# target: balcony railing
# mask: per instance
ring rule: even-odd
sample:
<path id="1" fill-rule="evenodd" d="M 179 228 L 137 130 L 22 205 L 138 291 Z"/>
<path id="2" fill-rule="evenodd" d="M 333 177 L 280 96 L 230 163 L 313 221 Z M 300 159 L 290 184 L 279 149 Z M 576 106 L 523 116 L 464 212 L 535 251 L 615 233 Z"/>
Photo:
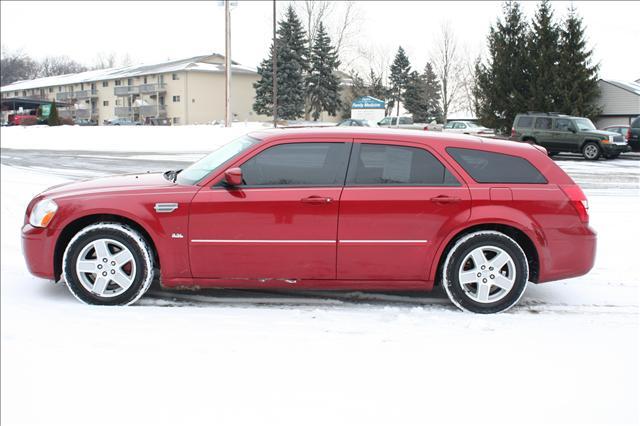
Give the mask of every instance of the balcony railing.
<path id="1" fill-rule="evenodd" d="M 115 107 L 115 115 L 119 117 L 128 117 L 134 114 L 134 108 L 132 107 Z"/>
<path id="2" fill-rule="evenodd" d="M 149 116 L 149 117 L 154 116 L 159 116 L 165 114 L 166 114 L 166 106 L 164 105 L 145 105 L 139 107 L 139 114 L 146 117 Z"/>
<path id="3" fill-rule="evenodd" d="M 166 87 L 165 83 L 154 83 L 152 84 L 144 84 L 139 86 L 139 93 L 144 94 L 152 94 L 160 92 L 164 92 L 166 91 Z"/>
<path id="4" fill-rule="evenodd" d="M 76 99 L 86 99 L 97 96 L 97 90 L 81 90 L 83 91 L 79 91 L 73 92 L 73 97 Z"/>
<path id="5" fill-rule="evenodd" d="M 117 96 L 126 96 L 134 94 L 139 94 L 139 86 L 118 86 L 114 87 L 114 95 Z"/>
<path id="6" fill-rule="evenodd" d="M 60 93 L 56 93 L 56 100 L 62 101 L 65 100 L 69 100 L 74 98 L 74 92 L 58 92 Z"/>

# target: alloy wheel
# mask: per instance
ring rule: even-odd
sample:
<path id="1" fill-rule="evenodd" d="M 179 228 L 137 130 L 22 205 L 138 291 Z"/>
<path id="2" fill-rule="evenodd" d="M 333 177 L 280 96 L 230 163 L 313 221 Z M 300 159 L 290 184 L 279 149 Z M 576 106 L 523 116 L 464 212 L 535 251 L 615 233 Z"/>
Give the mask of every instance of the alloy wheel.
<path id="1" fill-rule="evenodd" d="M 76 272 L 81 285 L 91 293 L 106 298 L 115 297 L 123 293 L 133 284 L 136 273 L 136 264 L 132 252 L 123 244 L 112 239 L 98 239 L 88 243 L 81 251 L 76 262 Z"/>
<path id="2" fill-rule="evenodd" d="M 505 250 L 494 246 L 481 246 L 471 251 L 464 259 L 460 267 L 458 274 L 459 285 L 469 298 L 479 303 L 493 303 L 502 300 L 510 291 L 515 284 L 516 276 L 516 268 L 513 259 Z"/>

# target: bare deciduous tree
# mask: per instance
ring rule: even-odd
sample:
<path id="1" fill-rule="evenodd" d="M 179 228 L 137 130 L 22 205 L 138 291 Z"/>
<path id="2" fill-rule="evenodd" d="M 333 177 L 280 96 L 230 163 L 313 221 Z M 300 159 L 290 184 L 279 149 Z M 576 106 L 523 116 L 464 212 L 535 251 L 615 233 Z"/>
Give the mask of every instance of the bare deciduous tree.
<path id="1" fill-rule="evenodd" d="M 38 71 L 38 77 L 44 77 L 62 75 L 82 72 L 87 70 L 87 67 L 77 62 L 66 56 L 47 56 L 39 62 Z"/>
<path id="2" fill-rule="evenodd" d="M 431 55 L 434 70 L 441 84 L 441 98 L 443 118 L 446 122 L 448 114 L 452 107 L 459 101 L 464 89 L 463 78 L 463 67 L 460 56 L 458 44 L 454 33 L 449 23 L 444 23 L 441 27 L 439 35 L 433 51 Z"/>
<path id="3" fill-rule="evenodd" d="M 17 51 L 11 51 L 4 46 L 2 46 L 1 53 L 0 76 L 0 85 L 4 86 L 13 82 L 22 80 L 31 79 L 37 77 L 38 65 L 35 61 L 23 52 L 19 50 Z"/>

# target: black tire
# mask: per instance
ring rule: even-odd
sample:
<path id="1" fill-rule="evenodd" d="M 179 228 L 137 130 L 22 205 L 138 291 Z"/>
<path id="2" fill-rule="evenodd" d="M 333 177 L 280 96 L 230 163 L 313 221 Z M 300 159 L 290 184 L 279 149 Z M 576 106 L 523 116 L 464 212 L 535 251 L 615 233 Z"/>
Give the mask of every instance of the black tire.
<path id="1" fill-rule="evenodd" d="M 80 301 L 88 304 L 103 305 L 128 305 L 137 301 L 149 288 L 154 278 L 153 257 L 152 250 L 143 236 L 135 230 L 125 225 L 118 223 L 101 222 L 86 227 L 77 233 L 70 241 L 63 255 L 63 276 L 70 291 Z M 89 247 L 99 241 L 110 241 L 115 243 L 108 248 L 110 256 L 115 256 L 119 253 L 113 247 L 118 245 L 132 256 L 125 266 L 129 269 L 130 276 L 127 276 L 130 280 L 126 289 L 117 285 L 115 281 L 110 280 L 111 276 L 105 278 L 108 284 L 104 288 L 104 292 L 111 291 L 111 295 L 103 296 L 96 294 L 86 287 L 87 282 L 93 280 L 97 283 L 96 276 L 88 272 L 81 280 L 76 267 L 77 263 L 82 253 L 92 253 Z M 105 259 L 104 267 L 101 263 L 98 267 L 104 268 L 102 273 L 106 275 L 108 269 L 111 274 L 117 266 L 111 266 Z M 93 251 L 95 260 L 90 260 L 96 264 L 100 263 L 97 252 Z"/>
<path id="2" fill-rule="evenodd" d="M 594 142 L 588 142 L 583 146 L 582 151 L 583 156 L 586 160 L 593 161 L 598 160 L 602 153 L 600 146 Z"/>
<path id="3" fill-rule="evenodd" d="M 496 231 L 478 231 L 461 237 L 448 252 L 443 269 L 443 285 L 449 298 L 456 306 L 464 311 L 485 314 L 504 312 L 517 303 L 525 291 L 529 274 L 528 263 L 525 253 L 516 241 L 506 235 Z M 461 285 L 459 277 L 465 266 L 461 265 L 471 254 L 476 249 L 491 247 L 500 249 L 510 257 L 513 280 L 512 286 L 508 291 L 493 287 L 489 284 L 491 293 L 497 295 L 503 293 L 498 300 L 482 302 L 474 300 L 472 293 L 473 284 Z M 486 274 L 498 272 L 489 272 L 487 267 Z"/>

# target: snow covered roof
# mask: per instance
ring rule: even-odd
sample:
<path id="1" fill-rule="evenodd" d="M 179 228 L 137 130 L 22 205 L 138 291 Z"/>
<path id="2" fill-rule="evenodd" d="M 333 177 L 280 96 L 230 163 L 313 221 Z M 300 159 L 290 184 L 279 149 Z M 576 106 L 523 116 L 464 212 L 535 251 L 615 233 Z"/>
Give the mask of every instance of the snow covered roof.
<path id="1" fill-rule="evenodd" d="M 79 73 L 39 78 L 38 79 L 18 81 L 0 88 L 1 92 L 5 92 L 38 88 L 76 84 L 106 80 L 126 78 L 146 75 L 163 73 L 185 71 L 211 72 L 218 73 L 224 72 L 224 55 L 215 54 L 185 58 L 176 60 L 150 64 L 142 64 L 130 66 L 87 71 Z M 255 68 L 240 65 L 232 61 L 232 73 L 239 73 L 256 74 Z"/>
<path id="2" fill-rule="evenodd" d="M 609 80 L 601 79 L 601 81 L 603 81 L 615 86 L 619 88 L 633 93 L 637 95 L 640 95 L 640 83 L 636 82 L 629 82 L 613 80 Z"/>

